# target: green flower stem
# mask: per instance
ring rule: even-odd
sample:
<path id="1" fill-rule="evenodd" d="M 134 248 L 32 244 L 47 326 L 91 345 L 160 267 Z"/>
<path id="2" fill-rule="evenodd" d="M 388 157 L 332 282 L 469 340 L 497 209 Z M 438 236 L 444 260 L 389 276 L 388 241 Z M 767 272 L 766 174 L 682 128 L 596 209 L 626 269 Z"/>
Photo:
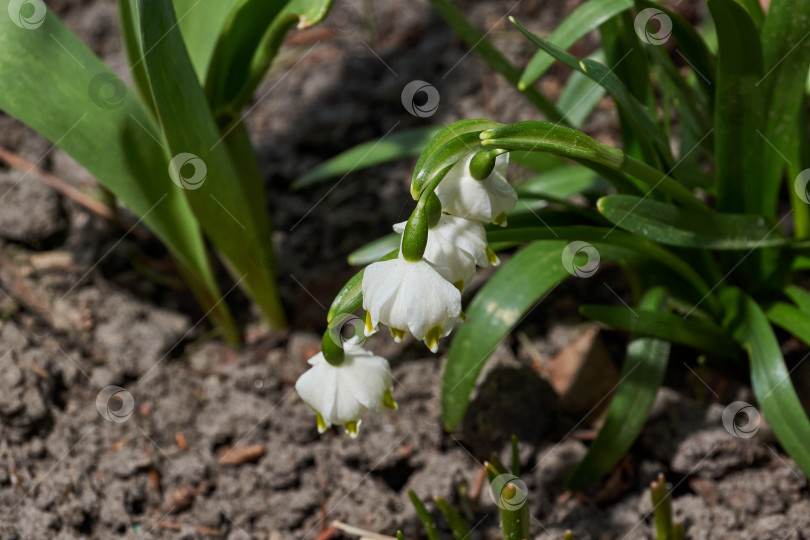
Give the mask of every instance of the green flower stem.
<path id="1" fill-rule="evenodd" d="M 482 145 L 511 150 L 547 152 L 572 159 L 595 163 L 632 176 L 667 195 L 689 208 L 705 210 L 707 206 L 693 195 L 691 191 L 665 173 L 627 155 L 619 149 L 602 144 L 580 131 L 547 122 L 533 121 L 520 122 L 485 130 L 480 135 Z"/>
<path id="2" fill-rule="evenodd" d="M 681 275 L 696 291 L 700 296 L 706 296 L 706 301 L 714 314 L 720 314 L 720 308 L 716 298 L 711 293 L 710 288 L 699 274 L 681 259 L 668 250 L 655 243 L 638 236 L 629 234 L 619 230 L 609 231 L 600 227 L 578 226 L 565 226 L 552 229 L 540 227 L 492 230 L 487 232 L 487 238 L 490 243 L 500 242 L 521 243 L 542 240 L 565 240 L 570 241 L 579 240 L 589 242 L 615 245 L 628 248 L 634 251 L 642 252 L 665 267 Z"/>
<path id="3" fill-rule="evenodd" d="M 465 15 L 448 0 L 429 0 L 437 11 L 459 35 L 464 42 L 469 46 L 496 72 L 503 76 L 511 85 L 520 90 L 518 86 L 522 71 L 508 60 L 492 43 L 485 34 L 467 19 Z M 563 123 L 565 117 L 552 101 L 532 86 L 520 91 L 531 104 L 544 114 L 551 121 Z"/>

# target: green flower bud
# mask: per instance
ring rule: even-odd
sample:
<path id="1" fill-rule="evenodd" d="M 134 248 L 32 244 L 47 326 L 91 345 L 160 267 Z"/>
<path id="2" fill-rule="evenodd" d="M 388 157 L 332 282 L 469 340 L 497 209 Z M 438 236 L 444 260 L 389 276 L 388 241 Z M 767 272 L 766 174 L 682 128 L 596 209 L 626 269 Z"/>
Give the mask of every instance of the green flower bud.
<path id="1" fill-rule="evenodd" d="M 344 363 L 345 356 L 344 349 L 334 338 L 331 331 L 327 329 L 322 338 L 322 350 L 324 358 L 328 363 L 334 366 L 339 366 Z"/>
<path id="2" fill-rule="evenodd" d="M 434 228 L 439 222 L 442 212 L 442 205 L 437 195 L 433 192 L 431 192 L 426 203 L 427 221 L 428 229 Z"/>
<path id="3" fill-rule="evenodd" d="M 411 262 L 416 262 L 422 260 L 427 243 L 428 237 L 428 220 L 427 211 L 425 205 L 420 201 L 408 220 L 403 234 L 402 241 L 401 252 L 404 259 Z"/>
<path id="4" fill-rule="evenodd" d="M 476 153 L 471 160 L 469 166 L 470 174 L 475 180 L 482 181 L 489 177 L 494 169 L 495 165 L 495 158 L 505 151 L 498 149 L 493 149 L 491 150 L 486 150 Z"/>

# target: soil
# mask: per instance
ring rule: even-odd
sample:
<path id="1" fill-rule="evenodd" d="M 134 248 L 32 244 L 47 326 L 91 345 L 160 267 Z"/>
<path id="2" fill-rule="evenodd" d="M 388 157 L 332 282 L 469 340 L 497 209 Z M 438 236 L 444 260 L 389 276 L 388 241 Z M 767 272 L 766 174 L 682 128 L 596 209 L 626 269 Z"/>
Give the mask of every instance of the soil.
<path id="1" fill-rule="evenodd" d="M 370 19 L 361 17 L 362 3 L 336 1 L 333 21 L 320 29 L 293 33 L 258 96 L 264 96 L 245 118 L 259 155 L 276 226 L 283 298 L 291 324 L 290 332 L 268 332 L 245 298 L 235 291 L 228 299 L 248 337 L 243 347 L 230 348 L 211 336 L 208 324 L 155 240 L 140 240 L 55 193 L 33 174 L 0 169 L 0 190 L 7 193 L 0 221 L 0 538 L 229 538 L 274 539 L 318 537 L 334 519 L 388 536 L 401 528 L 409 539 L 420 537 L 418 521 L 406 493 L 413 488 L 433 511 L 433 496 L 458 501 L 459 486 L 480 483 L 481 464 L 493 451 L 507 458 L 509 434 L 518 434 L 535 538 L 558 539 L 570 528 L 577 538 L 653 538 L 648 485 L 662 471 L 673 486 L 675 517 L 684 520 L 689 538 L 801 539 L 810 537 L 810 502 L 806 477 L 780 449 L 764 422 L 754 438 L 733 437 L 722 425 L 723 406 L 735 400 L 754 402 L 747 388 L 707 369 L 692 372 L 693 356 L 674 348 L 667 386 L 660 391 L 644 432 L 609 478 L 588 493 L 564 492 L 563 480 L 584 453 L 605 400 L 602 394 L 585 397 L 591 416 L 566 406 L 537 368 L 586 334 L 602 341 L 601 354 L 613 364 L 620 364 L 625 336 L 596 331 L 576 314 L 580 301 L 616 303 L 611 290 L 626 291 L 617 269 L 603 268 L 596 279 L 577 279 L 557 288 L 494 353 L 463 426 L 452 434 L 441 429 L 438 401 L 443 358 L 408 340 L 397 346 L 384 336 L 370 341 L 371 348 L 392 360 L 399 411 L 365 417 L 357 441 L 333 429 L 319 437 L 312 412 L 298 397 L 292 386 L 318 348 L 327 304 L 353 270 L 344 256 L 406 218 L 411 208 L 408 186 L 413 160 L 357 172 L 342 180 L 296 193 L 287 190 L 293 179 L 335 153 L 392 130 L 471 117 L 493 117 L 504 123 L 538 117 L 519 95 L 467 50 L 425 2 L 374 1 Z M 506 11 L 546 33 L 579 3 L 526 0 L 513 5 L 489 0 L 460 6 L 516 61 L 526 62 L 532 47 L 506 24 Z M 125 79 L 127 70 L 119 39 L 115 1 L 107 0 L 57 0 L 46 3 Z M 73 185 L 93 189 L 94 181 L 80 166 L 16 120 L 0 114 L 0 144 Z M 442 99 L 435 117 L 421 120 L 402 111 L 400 89 L 414 78 L 433 82 Z M 498 538 L 497 510 L 485 492 L 475 505 L 472 538 Z M 131 417 L 104 419 L 127 402 L 96 403 L 99 392 L 114 384 L 132 395 Z M 585 129 L 605 140 L 614 136 L 615 113 L 605 100 Z M 542 86 L 552 94 L 559 91 L 566 71 L 554 68 Z M 595 42 L 592 35 L 575 49 L 581 55 Z M 695 11 L 688 1 L 678 9 Z M 223 291 L 231 288 L 223 272 Z"/>

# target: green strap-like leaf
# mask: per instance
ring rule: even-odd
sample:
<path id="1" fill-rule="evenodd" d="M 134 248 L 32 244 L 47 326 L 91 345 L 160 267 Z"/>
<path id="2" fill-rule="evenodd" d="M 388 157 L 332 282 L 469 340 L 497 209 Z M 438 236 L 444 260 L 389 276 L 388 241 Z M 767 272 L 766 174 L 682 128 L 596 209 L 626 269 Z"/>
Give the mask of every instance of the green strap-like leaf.
<path id="1" fill-rule="evenodd" d="M 567 121 L 572 127 L 581 128 L 583 124 L 605 93 L 605 89 L 596 82 L 582 73 L 577 71 L 570 75 L 557 101 L 557 105 Z M 604 62 L 604 53 L 601 49 L 589 55 L 592 60 Z"/>
<path id="2" fill-rule="evenodd" d="M 217 43 L 217 39 L 232 12 L 243 0 L 172 0 L 184 41 L 185 41 L 191 60 L 200 83 L 205 82 L 211 58 Z"/>
<path id="3" fill-rule="evenodd" d="M 413 490 L 409 490 L 408 495 L 416 511 L 418 516 L 424 527 L 428 538 L 428 540 L 439 540 L 438 530 L 434 521 L 418 496 Z"/>
<path id="4" fill-rule="evenodd" d="M 810 314 L 805 312 L 790 304 L 783 302 L 777 302 L 767 307 L 765 311 L 768 318 L 772 323 L 782 328 L 806 344 L 810 346 Z"/>
<path id="5" fill-rule="evenodd" d="M 602 322 L 612 327 L 631 332 L 641 336 L 656 338 L 685 345 L 726 358 L 738 358 L 739 349 L 722 329 L 707 321 L 687 319 L 675 314 L 641 309 L 631 309 L 624 307 L 596 305 L 584 305 L 579 309 L 583 316 Z"/>
<path id="6" fill-rule="evenodd" d="M 504 265 L 484 286 L 476 295 L 466 310 L 468 320 L 458 328 L 449 351 L 442 384 L 441 399 L 443 424 L 448 431 L 454 429 L 463 418 L 472 391 L 483 366 L 504 336 L 524 317 L 525 313 L 560 282 L 570 275 L 560 259 L 567 242 L 559 241 L 547 241 L 530 244 L 521 250 Z"/>
<path id="7" fill-rule="evenodd" d="M 798 307 L 801 311 L 809 315 L 810 315 L 810 291 L 798 286 L 790 285 L 785 288 L 784 292 Z"/>
<path id="8" fill-rule="evenodd" d="M 737 214 L 727 214 L 682 208 L 669 204 L 627 195 L 611 195 L 600 199 L 597 203 L 598 210 L 611 222 L 622 228 L 659 243 L 676 246 L 704 249 L 735 250 L 756 249 L 785 244 L 787 240 L 783 237 L 778 226 L 770 220 L 758 216 Z"/>
<path id="9" fill-rule="evenodd" d="M 754 300 L 737 288 L 729 287 L 720 292 L 720 298 L 727 310 L 727 316 L 725 322 L 738 342 L 745 348 L 749 355 L 753 390 L 756 396 L 761 410 L 781 445 L 794 460 L 805 474 L 810 478 L 810 422 L 798 398 L 776 338 L 766 316 Z"/>
<path id="10" fill-rule="evenodd" d="M 602 86 L 615 100 L 619 108 L 625 111 L 630 119 L 655 142 L 657 149 L 664 155 L 669 155 L 670 151 L 662 132 L 647 110 L 636 98 L 632 96 L 619 78 L 609 69 L 605 65 L 590 59 L 581 60 L 535 35 L 511 17 L 511 21 L 536 45 L 549 54 L 569 67 L 586 75 Z"/>
<path id="11" fill-rule="evenodd" d="M 757 28 L 744 8 L 732 0 L 709 0 L 708 4 L 716 26 L 719 46 L 717 83 L 715 88 L 714 139 L 716 174 L 718 189 L 717 207 L 720 211 L 773 215 L 772 201 L 765 201 L 765 187 L 762 176 L 762 158 L 768 144 L 761 136 L 764 123 L 762 114 L 767 104 L 762 103 L 757 85 L 763 74 L 762 52 Z"/>
<path id="12" fill-rule="evenodd" d="M 294 181 L 292 185 L 292 189 L 301 189 L 329 179 L 343 176 L 355 171 L 361 170 L 376 165 L 412 156 L 419 155 L 438 132 L 441 128 L 434 126 L 426 126 L 396 132 L 378 139 L 363 143 L 343 152 L 312 169 Z"/>
<path id="13" fill-rule="evenodd" d="M 217 320 L 229 341 L 238 341 L 238 334 L 225 304 L 216 304 L 220 296 L 197 223 L 183 195 L 173 188 L 167 172 L 167 162 L 160 146 L 160 133 L 136 96 L 72 33 L 49 10 L 40 25 L 33 28 L 21 28 L 8 15 L 0 16 L 0 109 L 24 122 L 73 157 L 140 217 L 168 247 L 179 262 L 190 286 L 213 319 Z M 53 84 L 43 84 L 43 81 L 59 81 Z"/>
<path id="14" fill-rule="evenodd" d="M 194 176 L 205 173 L 200 186 L 183 190 L 169 181 L 165 184 L 166 189 L 185 194 L 205 232 L 214 245 L 227 260 L 229 267 L 246 290 L 262 309 L 270 324 L 274 326 L 284 326 L 284 318 L 278 297 L 272 247 L 269 237 L 271 230 L 268 212 L 257 211 L 267 206 L 261 199 L 261 186 L 247 184 L 259 180 L 252 174 L 243 176 L 232 162 L 229 151 L 215 124 L 189 58 L 170 3 L 138 0 L 145 63 L 160 122 L 172 159 L 180 161 L 173 174 L 180 176 L 179 165 L 191 162 Z"/>
<path id="15" fill-rule="evenodd" d="M 632 7 L 632 0 L 589 0 L 580 6 L 559 25 L 548 37 L 548 41 L 565 51 L 589 32 L 597 28 L 605 21 L 617 14 Z M 524 70 L 520 78 L 519 88 L 524 89 L 533 84 L 554 62 L 554 57 L 542 50 L 537 51 Z"/>
<path id="16" fill-rule="evenodd" d="M 754 85 L 761 88 L 762 103 L 768 112 L 764 135 L 768 142 L 763 145 L 761 152 L 763 163 L 763 175 L 760 181 L 764 187 L 765 194 L 762 209 L 773 214 L 780 189 L 782 176 L 788 165 L 787 159 L 796 161 L 800 153 L 801 136 L 799 132 L 803 128 L 803 119 L 807 117 L 801 102 L 805 93 L 804 84 L 810 64 L 810 17 L 806 16 L 810 11 L 810 0 L 772 0 L 762 28 L 762 41 L 764 65 L 762 78 Z M 794 194 L 793 181 L 796 175 L 791 175 L 789 182 L 790 193 Z"/>
<path id="17" fill-rule="evenodd" d="M 454 538 L 457 540 L 465 540 L 469 538 L 469 528 L 460 514 L 449 502 L 441 498 L 436 498 L 435 502 L 439 510 L 443 514 L 449 525 Z"/>
<path id="18" fill-rule="evenodd" d="M 607 416 L 596 438 L 591 444 L 585 456 L 567 479 L 567 489 L 581 490 L 596 482 L 610 471 L 627 451 L 640 433 L 664 376 L 669 358 L 670 344 L 666 340 L 635 336 L 630 337 L 620 379 L 610 404 Z M 656 312 L 665 308 L 666 292 L 664 288 L 654 288 L 646 293 L 639 304 L 639 309 L 649 312 Z"/>

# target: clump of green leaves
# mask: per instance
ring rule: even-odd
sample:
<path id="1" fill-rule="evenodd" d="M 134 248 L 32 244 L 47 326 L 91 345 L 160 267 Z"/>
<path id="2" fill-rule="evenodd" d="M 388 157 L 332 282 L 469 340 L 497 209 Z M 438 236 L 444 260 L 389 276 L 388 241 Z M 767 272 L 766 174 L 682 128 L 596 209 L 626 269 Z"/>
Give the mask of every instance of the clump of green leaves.
<path id="1" fill-rule="evenodd" d="M 272 327 L 284 327 L 285 321 L 278 296 L 270 220 L 258 165 L 240 115 L 267 71 L 288 29 L 297 24 L 302 28 L 319 22 L 328 12 L 332 0 L 178 0 L 170 1 L 122 0 L 118 3 L 125 47 L 135 93 L 49 11 L 42 0 L 14 0 L 0 20 L 0 109 L 26 123 L 74 158 L 139 217 L 169 249 L 190 289 L 229 343 L 240 338 L 218 285 L 205 243 L 208 239 L 239 285 L 259 305 Z"/>
<path id="2" fill-rule="evenodd" d="M 501 125 L 488 120 L 462 120 L 437 131 L 432 125 L 391 136 L 401 150 L 385 156 L 389 158 L 422 153 L 413 174 L 412 193 L 419 194 L 426 178 L 440 178 L 441 171 L 469 154 L 491 149 L 503 151 L 537 174 L 516 188 L 520 198 L 505 228 L 488 227 L 488 240 L 495 250 L 520 248 L 474 296 L 464 310 L 468 321 L 459 327 L 449 350 L 442 386 L 442 414 L 446 430 L 458 427 L 486 358 L 514 326 L 563 280 L 592 277 L 601 261 L 623 268 L 635 306 L 583 305 L 583 315 L 630 333 L 622 374 L 605 421 L 585 457 L 567 481 L 570 489 L 583 489 L 608 473 L 639 435 L 667 368 L 671 344 L 685 345 L 723 372 L 749 374 L 758 405 L 783 447 L 810 477 L 810 423 L 799 401 L 774 331 L 777 327 L 810 346 L 810 293 L 801 286 L 810 267 L 810 219 L 807 73 L 810 66 L 810 0 L 773 0 L 765 14 L 757 2 L 707 0 L 711 18 L 699 29 L 670 10 L 646 0 L 589 0 L 546 39 L 512 18 L 513 25 L 538 49 L 525 69 L 517 68 L 448 0 L 430 1 L 466 42 L 534 104 L 547 120 Z M 601 95 L 610 95 L 618 111 L 622 148 L 608 147 L 580 130 Z M 573 72 L 555 104 L 533 85 L 556 60 Z M 356 150 L 337 157 L 298 180 L 304 186 L 367 165 L 348 160 Z M 352 263 L 367 264 L 398 246 L 395 234 L 368 245 L 350 256 Z M 592 29 L 598 29 L 603 46 L 589 58 L 577 58 L 565 50 Z M 358 292 L 349 284 L 335 303 L 350 311 L 360 306 Z M 576 206 L 568 199 L 575 194 L 590 202 L 587 207 Z M 779 193 L 787 193 L 791 208 L 780 206 Z M 353 303 L 340 303 L 353 294 Z"/>

